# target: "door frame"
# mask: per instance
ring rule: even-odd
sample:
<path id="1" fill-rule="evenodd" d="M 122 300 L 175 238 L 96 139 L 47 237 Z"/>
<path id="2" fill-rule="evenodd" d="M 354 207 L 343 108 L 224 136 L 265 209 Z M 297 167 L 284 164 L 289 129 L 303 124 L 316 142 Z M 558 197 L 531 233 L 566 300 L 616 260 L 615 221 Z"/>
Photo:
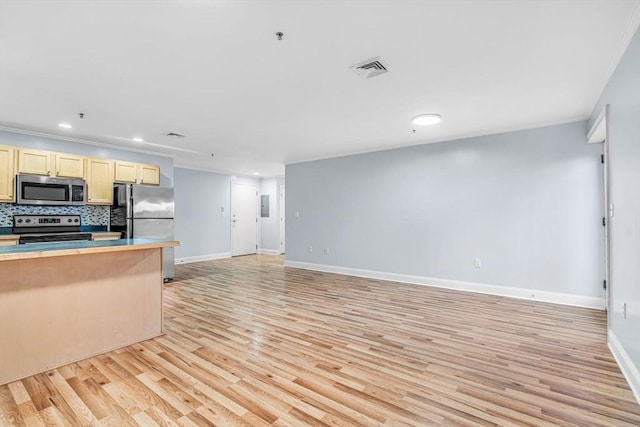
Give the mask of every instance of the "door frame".
<path id="1" fill-rule="evenodd" d="M 278 210 L 279 216 L 279 254 L 284 254 L 286 249 L 285 246 L 285 193 L 285 185 L 279 185 L 279 206 Z"/>
<path id="2" fill-rule="evenodd" d="M 614 206 L 610 200 L 609 175 L 609 139 L 608 130 L 609 104 L 605 104 L 602 108 L 587 135 L 587 143 L 603 143 L 601 162 L 603 169 L 602 179 L 603 191 L 603 198 L 602 202 L 603 210 L 604 256 L 604 280 L 606 284 L 605 293 L 605 308 L 607 312 L 607 319 L 609 324 L 611 312 L 611 289 L 612 285 L 610 275 L 610 265 L 611 255 L 610 234 L 611 220 L 614 214 Z"/>
<path id="3" fill-rule="evenodd" d="M 256 218 L 255 229 L 255 237 L 256 247 L 253 252 L 242 255 L 257 254 L 258 250 L 259 238 L 258 240 L 259 234 L 258 222 L 257 220 L 259 216 L 258 213 L 259 206 L 260 206 L 258 198 L 258 183 L 238 182 L 232 181 L 230 184 L 230 197 L 229 201 L 230 211 L 229 217 L 230 237 L 229 245 L 231 256 L 242 256 L 240 255 L 234 255 L 233 241 L 234 239 L 233 215 L 234 209 L 232 201 L 233 201 L 233 196 L 234 186 L 238 186 L 252 187 L 255 193 L 255 206 L 254 213 Z"/>

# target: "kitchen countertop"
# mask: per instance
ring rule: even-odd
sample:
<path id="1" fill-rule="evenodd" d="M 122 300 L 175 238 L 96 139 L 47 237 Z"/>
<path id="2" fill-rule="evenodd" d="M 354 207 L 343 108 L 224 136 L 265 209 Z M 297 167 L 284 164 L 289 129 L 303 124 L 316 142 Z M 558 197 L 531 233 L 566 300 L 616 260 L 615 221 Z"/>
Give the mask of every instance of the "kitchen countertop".
<path id="1" fill-rule="evenodd" d="M 24 245 L 0 246 L 0 262 L 22 259 L 29 259 L 88 254 L 125 251 L 156 248 L 178 246 L 180 242 L 162 240 L 139 238 L 125 239 L 98 241 L 62 242 L 52 243 L 40 243 Z"/>

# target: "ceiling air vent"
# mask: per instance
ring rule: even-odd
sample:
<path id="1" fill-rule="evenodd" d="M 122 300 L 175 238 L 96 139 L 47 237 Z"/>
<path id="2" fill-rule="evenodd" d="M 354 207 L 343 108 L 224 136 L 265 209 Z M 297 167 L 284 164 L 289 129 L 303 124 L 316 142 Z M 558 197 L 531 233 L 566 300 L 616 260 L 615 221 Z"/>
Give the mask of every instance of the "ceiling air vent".
<path id="1" fill-rule="evenodd" d="M 356 74 L 365 79 L 377 76 L 384 73 L 389 72 L 388 68 L 382 61 L 379 57 L 377 57 L 355 64 L 350 67 Z"/>
<path id="2" fill-rule="evenodd" d="M 164 135 L 168 137 L 180 138 L 184 138 L 185 136 L 186 135 L 182 134 L 174 132 L 168 132 Z"/>

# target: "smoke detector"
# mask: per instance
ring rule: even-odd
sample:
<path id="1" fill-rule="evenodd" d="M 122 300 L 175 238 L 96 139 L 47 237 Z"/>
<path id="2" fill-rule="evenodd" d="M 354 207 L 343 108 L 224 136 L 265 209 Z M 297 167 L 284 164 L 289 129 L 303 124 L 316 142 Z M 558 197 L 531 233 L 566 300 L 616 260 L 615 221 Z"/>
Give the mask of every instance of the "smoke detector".
<path id="1" fill-rule="evenodd" d="M 184 136 L 186 135 L 182 134 L 174 132 L 168 132 L 164 135 L 168 137 L 179 138 L 177 139 L 186 137 Z"/>
<path id="2" fill-rule="evenodd" d="M 389 71 L 388 66 L 384 64 L 380 57 L 375 57 L 348 67 L 353 70 L 356 74 L 365 79 L 371 78 L 385 73 Z"/>

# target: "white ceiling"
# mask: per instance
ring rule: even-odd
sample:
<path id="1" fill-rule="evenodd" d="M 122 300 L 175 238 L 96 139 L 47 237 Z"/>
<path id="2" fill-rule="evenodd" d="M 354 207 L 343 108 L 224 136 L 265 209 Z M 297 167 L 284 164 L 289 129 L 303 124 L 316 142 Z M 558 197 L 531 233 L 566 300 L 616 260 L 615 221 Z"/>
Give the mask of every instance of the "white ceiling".
<path id="1" fill-rule="evenodd" d="M 176 165 L 239 174 L 282 175 L 282 164 L 586 119 L 640 21 L 640 1 L 635 0 L 315 1 L 0 1 L 0 6 L 0 125 L 174 155 Z M 389 65 L 391 72 L 365 81 L 353 73 L 348 66 L 378 55 Z M 414 115 L 433 112 L 443 115 L 442 124 L 413 130 L 410 120 Z M 163 136 L 168 130 L 188 135 L 178 140 Z M 60 122 L 72 123 L 73 129 L 64 131 L 56 125 Z M 277 30 L 286 33 L 282 42 L 275 39 Z M 133 136 L 145 138 L 145 144 L 131 142 Z"/>

